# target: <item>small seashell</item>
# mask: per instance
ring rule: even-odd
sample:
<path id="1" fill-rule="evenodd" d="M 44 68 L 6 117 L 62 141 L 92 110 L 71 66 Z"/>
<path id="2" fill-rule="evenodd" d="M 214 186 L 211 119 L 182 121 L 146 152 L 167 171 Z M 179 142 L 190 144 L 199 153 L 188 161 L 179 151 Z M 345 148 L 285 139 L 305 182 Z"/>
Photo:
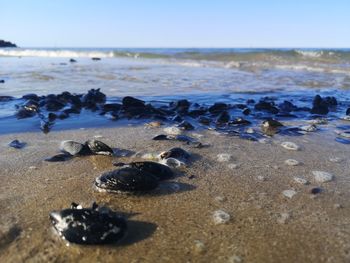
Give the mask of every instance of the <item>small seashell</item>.
<path id="1" fill-rule="evenodd" d="M 301 148 L 298 145 L 292 142 L 283 142 L 282 141 L 281 146 L 284 148 L 290 150 L 297 151 Z"/>
<path id="2" fill-rule="evenodd" d="M 296 193 L 297 192 L 291 189 L 288 190 L 284 190 L 282 193 L 285 197 L 292 198 Z"/>
<path id="3" fill-rule="evenodd" d="M 333 157 L 329 158 L 329 161 L 335 163 L 339 163 L 343 161 L 343 159 L 338 157 Z"/>
<path id="4" fill-rule="evenodd" d="M 164 128 L 164 132 L 170 135 L 179 135 L 183 132 L 182 131 L 180 128 L 173 126 L 169 127 Z"/>
<path id="5" fill-rule="evenodd" d="M 225 224 L 229 222 L 231 218 L 231 216 L 226 212 L 222 210 L 218 210 L 214 212 L 212 217 L 214 224 L 218 225 L 221 224 Z"/>
<path id="6" fill-rule="evenodd" d="M 296 166 L 300 164 L 300 162 L 296 160 L 292 159 L 286 159 L 284 163 L 289 166 Z"/>
<path id="7" fill-rule="evenodd" d="M 232 156 L 231 154 L 223 153 L 219 154 L 217 156 L 217 161 L 220 162 L 227 162 L 231 160 Z"/>
<path id="8" fill-rule="evenodd" d="M 334 177 L 333 175 L 327 172 L 321 171 L 312 171 L 312 173 L 314 176 L 315 181 L 319 183 L 324 183 L 332 181 Z"/>
<path id="9" fill-rule="evenodd" d="M 313 132 L 317 131 L 317 126 L 315 124 L 311 124 L 309 125 L 302 126 L 299 128 L 303 131 L 309 132 Z"/>
<path id="10" fill-rule="evenodd" d="M 232 164 L 228 164 L 228 168 L 232 170 L 237 169 L 239 168 L 239 164 L 231 163 Z"/>
<path id="11" fill-rule="evenodd" d="M 306 179 L 299 177 L 295 177 L 293 178 L 294 182 L 295 182 L 299 184 L 306 185 L 309 183 Z"/>

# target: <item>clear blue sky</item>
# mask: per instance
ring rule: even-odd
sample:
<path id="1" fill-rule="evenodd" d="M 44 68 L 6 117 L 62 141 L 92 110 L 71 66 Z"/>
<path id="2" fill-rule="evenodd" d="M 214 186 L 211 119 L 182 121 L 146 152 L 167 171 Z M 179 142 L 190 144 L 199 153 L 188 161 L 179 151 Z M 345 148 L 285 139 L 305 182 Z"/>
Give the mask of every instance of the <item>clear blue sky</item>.
<path id="1" fill-rule="evenodd" d="M 350 0 L 122 0 L 0 0 L 0 38 L 12 41 L 23 47 L 202 47 L 350 47 Z"/>

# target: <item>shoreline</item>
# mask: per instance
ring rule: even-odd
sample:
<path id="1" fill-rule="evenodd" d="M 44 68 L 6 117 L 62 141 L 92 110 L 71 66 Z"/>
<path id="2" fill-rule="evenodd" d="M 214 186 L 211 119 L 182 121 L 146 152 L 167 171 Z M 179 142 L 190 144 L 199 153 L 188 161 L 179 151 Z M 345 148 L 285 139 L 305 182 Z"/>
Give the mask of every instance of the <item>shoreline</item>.
<path id="1" fill-rule="evenodd" d="M 201 131 L 199 141 L 211 146 L 199 149 L 193 148 L 176 141 L 151 141 L 155 135 L 163 133 L 163 128 L 146 128 L 142 125 L 133 127 L 95 128 L 80 130 L 53 131 L 46 135 L 39 133 L 16 134 L 16 138 L 28 143 L 22 150 L 10 148 L 6 145 L 14 139 L 12 134 L 0 135 L 1 194 L 2 224 L 0 233 L 5 241 L 0 244 L 0 259 L 5 262 L 32 261 L 75 261 L 86 262 L 90 260 L 109 262 L 118 257 L 121 261 L 142 262 L 154 262 L 160 259 L 164 262 L 251 262 L 347 262 L 350 257 L 350 234 L 347 230 L 350 216 L 348 168 L 350 164 L 348 144 L 335 144 L 331 130 L 298 137 L 276 135 L 265 144 L 217 134 L 213 131 Z M 104 142 L 114 147 L 136 152 L 142 151 L 159 153 L 172 147 L 181 147 L 189 151 L 194 156 L 190 165 L 181 171 L 174 179 L 162 184 L 155 194 L 134 196 L 94 192 L 92 185 L 94 178 L 103 172 L 114 169 L 111 161 L 130 162 L 134 157 L 119 157 L 95 156 L 79 157 L 63 163 L 47 163 L 42 160 L 59 152 L 58 147 L 60 140 L 84 141 L 97 135 Z M 68 208 L 73 201 L 89 207 L 93 201 L 128 215 L 131 221 L 129 233 L 121 243 L 113 246 L 85 246 L 71 245 L 67 247 L 65 243 L 52 233 L 48 214 L 53 210 Z M 336 176 L 333 181 L 321 184 L 314 181 L 312 170 L 328 171 Z M 225 210 L 232 218 L 227 224 L 215 225 L 211 215 L 218 210 Z M 301 151 L 288 151 L 279 145 L 284 141 L 292 141 L 301 146 Z M 299 185 L 292 180 L 296 175 L 309 180 L 310 185 Z M 218 155 L 224 153 L 232 155 L 229 162 L 217 162 Z M 302 164 L 295 166 L 288 166 L 284 163 L 288 158 L 298 160 Z M 294 189 L 296 193 L 292 198 L 284 197 L 282 191 Z M 321 193 L 313 195 L 310 191 L 312 187 L 322 187 Z M 338 164 L 329 160 L 336 157 L 342 159 Z M 198 131 L 185 133 L 198 136 Z"/>

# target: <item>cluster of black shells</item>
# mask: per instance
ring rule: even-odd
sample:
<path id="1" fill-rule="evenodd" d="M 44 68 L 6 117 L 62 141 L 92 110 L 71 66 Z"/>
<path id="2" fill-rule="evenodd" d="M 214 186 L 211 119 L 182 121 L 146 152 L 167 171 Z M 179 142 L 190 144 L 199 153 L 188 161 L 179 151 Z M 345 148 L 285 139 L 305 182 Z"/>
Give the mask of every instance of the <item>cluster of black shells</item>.
<path id="1" fill-rule="evenodd" d="M 87 109 L 114 120 L 123 119 L 153 119 L 167 121 L 177 123 L 182 128 L 188 130 L 194 129 L 193 125 L 187 121 L 188 117 L 200 125 L 217 127 L 234 126 L 242 126 L 251 124 L 252 118 L 261 118 L 261 116 L 296 118 L 298 112 L 303 112 L 304 115 L 308 113 L 312 115 L 326 115 L 337 107 L 338 103 L 337 99 L 331 96 L 323 97 L 316 95 L 313 100 L 311 107 L 299 107 L 292 102 L 286 100 L 281 103 L 276 103 L 276 98 L 268 97 L 263 97 L 257 102 L 252 99 L 248 99 L 246 103 L 230 104 L 219 102 L 209 106 L 192 103 L 185 99 L 171 102 L 167 105 L 156 106 L 139 99 L 129 96 L 122 98 L 120 103 L 109 103 L 106 99 L 106 95 L 98 89 L 91 89 L 85 94 L 72 94 L 66 91 L 58 95 L 52 94 L 45 96 L 39 96 L 35 94 L 27 94 L 21 98 L 26 101 L 17 105 L 16 117 L 19 119 L 28 118 L 35 116 L 39 116 L 41 123 L 41 128 L 45 133 L 50 131 L 56 120 L 69 118 L 70 114 L 79 114 L 82 109 Z M 5 96 L 1 96 L 0 101 L 7 101 L 15 98 Z M 233 118 L 230 113 L 231 109 L 235 111 L 239 117 Z M 350 108 L 345 112 L 350 115 Z"/>

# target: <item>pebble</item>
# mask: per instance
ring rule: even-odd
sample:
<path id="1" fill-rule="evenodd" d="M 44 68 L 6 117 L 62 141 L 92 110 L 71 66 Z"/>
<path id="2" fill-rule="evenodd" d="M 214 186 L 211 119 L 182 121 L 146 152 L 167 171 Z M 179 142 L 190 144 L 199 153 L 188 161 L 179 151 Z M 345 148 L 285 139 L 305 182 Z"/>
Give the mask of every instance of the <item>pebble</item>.
<path id="1" fill-rule="evenodd" d="M 343 161 L 343 159 L 338 157 L 333 157 L 329 158 L 329 161 L 335 163 L 339 163 Z"/>
<path id="2" fill-rule="evenodd" d="M 323 118 L 317 118 L 319 119 L 315 119 L 308 121 L 308 123 L 321 125 L 328 124 L 328 120 Z"/>
<path id="3" fill-rule="evenodd" d="M 334 176 L 331 174 L 327 172 L 321 171 L 312 171 L 312 173 L 314 176 L 315 181 L 319 183 L 324 183 L 332 181 Z"/>
<path id="4" fill-rule="evenodd" d="M 255 132 L 253 128 L 247 128 L 246 133 L 250 134 L 254 134 Z"/>
<path id="5" fill-rule="evenodd" d="M 239 164 L 231 163 L 232 164 L 228 164 L 228 168 L 233 170 L 234 169 L 238 169 L 239 168 Z"/>
<path id="6" fill-rule="evenodd" d="M 225 224 L 229 222 L 231 218 L 231 216 L 226 212 L 222 210 L 218 210 L 213 213 L 213 217 L 212 217 L 214 224 L 218 225 L 221 224 Z"/>
<path id="7" fill-rule="evenodd" d="M 299 128 L 303 131 L 309 132 L 313 132 L 317 131 L 317 126 L 314 124 L 310 124 L 312 125 L 306 125 Z"/>
<path id="8" fill-rule="evenodd" d="M 290 218 L 291 217 L 289 213 L 281 213 L 277 220 L 277 223 L 281 224 L 285 224 Z"/>
<path id="9" fill-rule="evenodd" d="M 284 163 L 289 166 L 296 166 L 300 164 L 300 162 L 296 160 L 292 159 L 286 159 Z"/>
<path id="10" fill-rule="evenodd" d="M 233 255 L 233 256 L 229 258 L 228 263 L 239 263 L 243 262 L 242 258 L 236 255 Z"/>
<path id="11" fill-rule="evenodd" d="M 291 190 L 285 190 L 281 193 L 286 197 L 291 198 L 296 194 L 296 191 L 294 190 L 289 189 Z"/>
<path id="12" fill-rule="evenodd" d="M 215 201 L 220 202 L 224 202 L 228 199 L 225 197 L 221 196 L 217 196 L 213 199 L 215 199 Z"/>
<path id="13" fill-rule="evenodd" d="M 344 208 L 343 207 L 341 204 L 337 203 L 336 204 L 335 203 L 333 207 L 336 209 Z"/>
<path id="14" fill-rule="evenodd" d="M 310 184 L 309 183 L 306 179 L 299 177 L 294 177 L 293 179 L 296 183 L 304 185 Z"/>
<path id="15" fill-rule="evenodd" d="M 105 137 L 104 136 L 100 135 L 96 135 L 92 136 L 96 139 L 100 139 Z"/>
<path id="16" fill-rule="evenodd" d="M 33 170 L 38 169 L 36 166 L 30 166 L 29 169 Z"/>
<path id="17" fill-rule="evenodd" d="M 258 178 L 257 179 L 260 181 L 266 181 L 266 177 L 260 175 L 256 177 Z"/>
<path id="18" fill-rule="evenodd" d="M 290 150 L 297 151 L 301 148 L 298 145 L 292 142 L 283 142 L 282 141 L 281 146 L 284 148 Z"/>
<path id="19" fill-rule="evenodd" d="M 262 144 L 267 144 L 271 143 L 271 140 L 270 140 L 266 138 L 261 138 L 263 139 L 259 139 L 258 142 Z"/>
<path id="20" fill-rule="evenodd" d="M 230 161 L 230 160 L 232 157 L 232 155 L 224 153 L 220 154 L 218 154 L 217 157 L 217 161 L 220 162 L 226 162 Z"/>
<path id="21" fill-rule="evenodd" d="M 206 248 L 205 244 L 201 241 L 199 240 L 195 240 L 194 242 L 194 246 L 193 249 L 195 254 L 202 254 L 206 252 Z"/>
<path id="22" fill-rule="evenodd" d="M 173 126 L 169 127 L 164 128 L 164 132 L 171 135 L 178 135 L 182 134 L 182 130 L 180 128 Z"/>

